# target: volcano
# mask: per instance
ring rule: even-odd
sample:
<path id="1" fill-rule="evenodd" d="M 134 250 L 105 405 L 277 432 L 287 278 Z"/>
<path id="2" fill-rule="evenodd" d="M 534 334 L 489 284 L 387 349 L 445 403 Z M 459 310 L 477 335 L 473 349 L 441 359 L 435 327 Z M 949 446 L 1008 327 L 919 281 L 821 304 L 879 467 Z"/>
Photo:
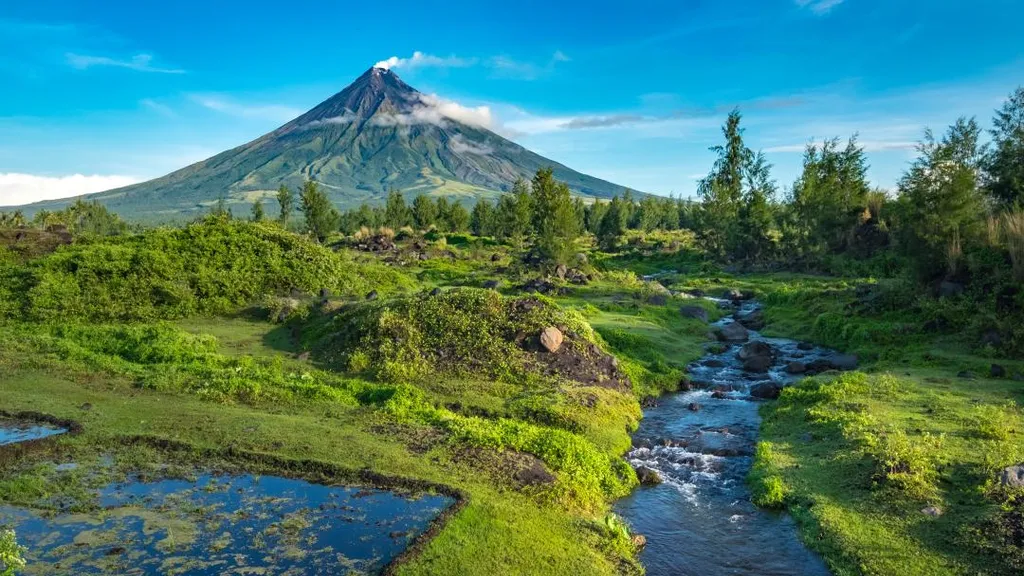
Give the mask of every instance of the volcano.
<path id="1" fill-rule="evenodd" d="M 296 190 L 309 178 L 321 184 L 337 207 L 346 208 L 365 202 L 380 203 L 391 189 L 401 190 L 408 199 L 421 194 L 465 198 L 469 201 L 496 196 L 510 189 L 516 178 L 530 178 L 539 168 L 551 167 L 557 179 L 566 182 L 576 195 L 606 199 L 622 192 L 625 188 L 578 172 L 535 153 L 484 127 L 485 122 L 474 121 L 473 111 L 420 92 L 403 82 L 393 71 L 375 67 L 368 70 L 351 85 L 287 124 L 250 142 L 154 180 L 86 196 L 129 218 L 148 220 L 172 219 L 202 213 L 222 197 L 236 213 L 244 213 L 256 199 L 270 200 L 281 184 Z M 70 199 L 32 204 L 33 209 L 56 209 L 74 200 Z"/>

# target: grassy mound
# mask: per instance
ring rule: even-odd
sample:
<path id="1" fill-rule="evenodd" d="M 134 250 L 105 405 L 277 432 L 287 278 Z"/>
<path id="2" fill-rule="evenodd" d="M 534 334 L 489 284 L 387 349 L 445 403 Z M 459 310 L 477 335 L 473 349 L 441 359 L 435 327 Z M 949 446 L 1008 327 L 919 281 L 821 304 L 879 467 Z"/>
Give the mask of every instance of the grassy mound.
<path id="1" fill-rule="evenodd" d="M 490 290 L 463 288 L 437 294 L 424 294 L 356 305 L 342 311 L 314 330 L 309 337 L 310 343 L 332 362 L 354 372 L 367 372 L 380 380 L 392 382 L 416 382 L 436 374 L 456 376 L 478 375 L 502 381 L 515 381 L 548 376 L 565 381 L 629 390 L 628 380 L 617 368 L 617 361 L 597 347 L 592 329 L 579 314 L 563 310 L 549 300 L 536 296 L 510 298 Z M 553 325 L 566 337 L 556 354 L 542 353 L 538 342 L 541 331 Z"/>
<path id="2" fill-rule="evenodd" d="M 267 294 L 292 291 L 314 292 L 325 288 L 335 293 L 361 295 L 373 289 L 386 293 L 407 285 L 408 279 L 382 265 L 357 263 L 301 236 L 286 231 L 276 225 L 212 218 L 178 229 L 160 228 L 136 235 L 81 241 L 21 265 L 12 259 L 0 259 L 0 318 L 43 321 L 75 319 L 96 320 L 140 320 L 182 318 L 193 314 L 230 312 Z"/>

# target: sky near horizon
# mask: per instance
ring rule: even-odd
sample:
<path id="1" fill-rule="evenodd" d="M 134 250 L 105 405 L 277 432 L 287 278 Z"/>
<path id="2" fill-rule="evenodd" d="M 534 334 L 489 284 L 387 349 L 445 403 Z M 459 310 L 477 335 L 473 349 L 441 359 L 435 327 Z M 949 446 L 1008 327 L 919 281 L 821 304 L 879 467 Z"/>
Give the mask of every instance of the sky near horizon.
<path id="1" fill-rule="evenodd" d="M 720 127 L 730 108 L 741 108 L 748 146 L 765 151 L 781 190 L 789 187 L 798 173 L 806 143 L 858 133 L 870 163 L 869 179 L 878 186 L 894 188 L 927 126 L 939 133 L 960 115 L 975 116 L 987 129 L 994 110 L 1024 79 L 1023 2 L 1012 0 L 886 0 L 751 0 L 728 2 L 689 0 L 471 2 L 464 0 L 376 3 L 239 1 L 152 3 L 109 1 L 35 0 L 0 7 L 0 206 L 100 191 L 160 176 L 269 132 L 345 87 L 373 64 L 389 67 L 420 92 L 435 94 L 484 125 L 541 154 L 578 170 L 643 192 L 691 196 L 715 158 L 707 149 L 721 141 Z"/>

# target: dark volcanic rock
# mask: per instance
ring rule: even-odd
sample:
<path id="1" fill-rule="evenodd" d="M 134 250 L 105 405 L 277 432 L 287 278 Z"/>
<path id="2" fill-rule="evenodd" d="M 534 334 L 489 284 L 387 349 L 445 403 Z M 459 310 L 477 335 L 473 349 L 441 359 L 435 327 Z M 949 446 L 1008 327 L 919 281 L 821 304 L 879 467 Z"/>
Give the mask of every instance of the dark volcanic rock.
<path id="1" fill-rule="evenodd" d="M 752 341 L 743 345 L 737 355 L 740 360 L 748 360 L 757 357 L 761 357 L 763 356 L 771 358 L 774 356 L 774 350 L 771 345 L 763 341 Z"/>
<path id="2" fill-rule="evenodd" d="M 721 327 L 717 333 L 718 339 L 722 341 L 735 342 L 741 342 L 746 341 L 749 337 L 749 333 L 747 329 L 737 322 L 732 322 Z"/>
<path id="3" fill-rule="evenodd" d="M 1001 378 L 1005 377 L 1007 373 L 1005 368 L 998 364 L 992 364 L 990 368 L 990 376 L 994 378 Z"/>
<path id="4" fill-rule="evenodd" d="M 662 483 L 662 479 L 659 473 L 655 470 L 646 466 L 639 466 L 634 470 L 641 485 L 656 485 Z"/>
<path id="5" fill-rule="evenodd" d="M 704 322 L 708 322 L 708 313 L 706 309 L 702 307 L 694 305 L 680 307 L 680 314 L 685 318 L 689 318 L 698 319 Z"/>
<path id="6" fill-rule="evenodd" d="M 371 301 L 376 300 L 378 297 L 378 292 L 375 290 L 370 292 L 365 296 L 366 300 Z"/>
<path id="7" fill-rule="evenodd" d="M 754 398 L 769 399 L 776 399 L 780 396 L 782 388 L 777 384 L 773 382 L 763 382 L 752 387 L 750 393 Z"/>
<path id="8" fill-rule="evenodd" d="M 787 364 L 786 369 L 788 373 L 794 375 L 803 374 L 807 371 L 807 367 L 804 363 L 797 361 L 792 361 Z"/>
<path id="9" fill-rule="evenodd" d="M 770 356 L 757 356 L 744 361 L 743 366 L 743 370 L 747 372 L 762 373 L 766 373 L 771 368 L 773 361 Z"/>

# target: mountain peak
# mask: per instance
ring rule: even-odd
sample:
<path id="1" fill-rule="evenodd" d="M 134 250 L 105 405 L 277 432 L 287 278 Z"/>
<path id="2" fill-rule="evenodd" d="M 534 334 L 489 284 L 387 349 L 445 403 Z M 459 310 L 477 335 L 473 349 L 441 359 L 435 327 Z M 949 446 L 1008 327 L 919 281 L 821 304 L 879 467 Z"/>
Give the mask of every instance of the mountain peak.
<path id="1" fill-rule="evenodd" d="M 420 99 L 419 92 L 401 80 L 396 73 L 388 69 L 376 67 L 371 67 L 347 87 L 280 129 L 285 132 L 304 127 L 312 123 L 336 122 L 344 118 L 346 122 L 357 121 L 364 121 L 379 113 L 390 114 L 408 113 Z"/>

